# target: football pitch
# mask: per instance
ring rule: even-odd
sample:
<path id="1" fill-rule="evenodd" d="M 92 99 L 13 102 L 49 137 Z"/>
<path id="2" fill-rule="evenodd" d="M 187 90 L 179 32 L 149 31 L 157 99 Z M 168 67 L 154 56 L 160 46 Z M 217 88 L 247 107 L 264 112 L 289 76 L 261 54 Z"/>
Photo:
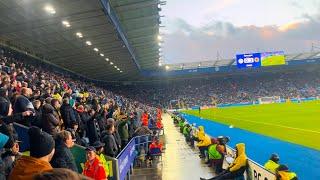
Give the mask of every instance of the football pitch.
<path id="1" fill-rule="evenodd" d="M 198 110 L 190 110 L 184 111 L 184 113 L 196 116 L 224 124 L 230 126 L 230 128 L 239 128 L 278 139 L 320 150 L 320 143 L 318 143 L 320 136 L 320 101 L 308 101 L 310 102 L 294 103 L 268 104 L 233 107 L 217 108 L 201 110 L 200 115 Z"/>

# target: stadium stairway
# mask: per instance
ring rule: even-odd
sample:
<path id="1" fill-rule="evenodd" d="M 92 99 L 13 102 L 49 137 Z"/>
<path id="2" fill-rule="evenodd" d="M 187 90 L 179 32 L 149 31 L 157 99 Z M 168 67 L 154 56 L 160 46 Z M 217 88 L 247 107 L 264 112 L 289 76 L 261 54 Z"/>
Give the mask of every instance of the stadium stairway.
<path id="1" fill-rule="evenodd" d="M 199 179 L 199 177 L 210 177 L 214 174 L 213 170 L 206 165 L 198 156 L 198 150 L 193 149 L 186 143 L 183 135 L 179 133 L 178 128 L 174 126 L 173 121 L 169 114 L 163 114 L 163 121 L 165 132 L 166 149 L 162 156 L 162 160 L 158 163 L 157 167 L 151 168 L 135 168 L 130 178 L 132 180 L 192 180 Z"/>

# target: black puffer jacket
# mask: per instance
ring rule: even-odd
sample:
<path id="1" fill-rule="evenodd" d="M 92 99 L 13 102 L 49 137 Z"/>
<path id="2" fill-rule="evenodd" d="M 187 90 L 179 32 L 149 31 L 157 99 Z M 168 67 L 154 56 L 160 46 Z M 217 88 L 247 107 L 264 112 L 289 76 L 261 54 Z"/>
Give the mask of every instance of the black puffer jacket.
<path id="1" fill-rule="evenodd" d="M 54 114 L 54 108 L 50 104 L 46 104 L 43 106 L 42 113 L 42 118 L 43 122 L 42 124 L 43 126 L 43 130 L 48 133 L 52 135 L 56 134 L 58 131 L 59 119 L 56 118 Z"/>
<path id="2" fill-rule="evenodd" d="M 76 119 L 75 114 L 72 107 L 68 104 L 64 103 L 61 107 L 60 110 L 61 116 L 64 122 L 65 128 L 72 128 L 71 126 L 72 122 L 76 122 Z"/>
<path id="3" fill-rule="evenodd" d="M 54 156 L 50 162 L 53 168 L 66 168 L 74 171 L 78 173 L 78 170 L 73 156 L 70 150 L 61 139 L 56 139 L 56 144 Z"/>

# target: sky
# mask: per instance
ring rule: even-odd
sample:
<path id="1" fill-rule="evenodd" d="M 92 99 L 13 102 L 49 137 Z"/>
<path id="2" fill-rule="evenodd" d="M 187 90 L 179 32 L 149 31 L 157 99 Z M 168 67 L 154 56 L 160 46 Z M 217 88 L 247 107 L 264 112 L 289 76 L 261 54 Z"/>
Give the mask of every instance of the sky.
<path id="1" fill-rule="evenodd" d="M 269 0 L 265 1 L 259 0 L 167 0 L 160 13 L 162 22 L 160 32 L 163 36 L 162 49 L 162 58 L 165 63 L 172 64 L 186 62 L 194 62 L 221 59 L 229 59 L 234 58 L 236 54 L 254 52 L 276 51 L 283 50 L 287 54 L 306 52 L 310 52 L 313 43 L 320 48 L 320 0 Z"/>

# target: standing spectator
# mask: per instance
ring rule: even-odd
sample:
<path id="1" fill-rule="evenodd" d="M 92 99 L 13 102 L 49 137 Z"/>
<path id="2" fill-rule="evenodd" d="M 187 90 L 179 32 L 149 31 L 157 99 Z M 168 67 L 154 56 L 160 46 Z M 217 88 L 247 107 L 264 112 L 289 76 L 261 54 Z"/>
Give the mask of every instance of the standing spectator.
<path id="1" fill-rule="evenodd" d="M 91 146 L 89 146 L 86 150 L 87 161 L 85 163 L 83 173 L 86 176 L 92 178 L 96 180 L 102 180 L 107 179 L 107 177 L 104 169 L 102 164 L 100 163 L 98 158 L 97 157 L 95 148 Z"/>
<path id="2" fill-rule="evenodd" d="M 29 136 L 30 146 L 30 156 L 23 156 L 17 160 L 15 165 L 9 177 L 9 180 L 32 180 L 33 175 L 34 175 L 40 172 L 47 171 L 52 169 L 52 167 L 49 162 L 50 162 L 54 154 L 55 148 L 55 143 L 52 137 L 48 133 L 44 132 L 40 129 L 37 127 L 31 127 L 28 132 Z"/>
<path id="3" fill-rule="evenodd" d="M 63 101 L 63 103 L 60 109 L 62 119 L 63 119 L 66 130 L 68 128 L 72 128 L 71 126 L 72 122 L 75 122 L 76 121 L 75 114 L 72 107 L 69 103 L 69 99 L 68 98 L 64 98 Z"/>
<path id="4" fill-rule="evenodd" d="M 92 109 L 90 109 L 89 112 L 88 111 L 90 117 L 88 121 L 87 122 L 87 137 L 88 135 L 90 145 L 91 145 L 95 142 L 99 140 L 100 140 L 100 132 L 99 125 L 96 119 L 95 115 L 95 111 Z"/>
<path id="5" fill-rule="evenodd" d="M 74 144 L 71 133 L 68 131 L 64 130 L 57 134 L 56 139 L 56 150 L 51 162 L 49 163 L 55 168 L 65 168 L 78 172 L 78 170 L 74 160 L 74 158 L 70 150 L 71 146 L 72 148 Z"/>
<path id="6" fill-rule="evenodd" d="M 278 155 L 276 154 L 272 154 L 270 158 L 264 165 L 265 168 L 273 173 L 275 173 L 277 168 L 279 167 L 279 161 L 280 159 Z"/>
<path id="7" fill-rule="evenodd" d="M 23 87 L 21 90 L 21 95 L 19 95 L 16 99 L 14 104 L 13 111 L 14 114 L 21 113 L 26 111 L 30 111 L 35 112 L 33 105 L 29 100 L 29 99 L 32 94 L 32 90 L 29 88 Z M 30 126 L 31 125 L 32 117 L 26 117 L 28 118 L 24 118 L 24 120 L 20 123 L 26 126 Z"/>
<path id="8" fill-rule="evenodd" d="M 8 136 L 2 133 L 0 133 L 0 152 L 8 141 L 9 139 L 9 137 Z M 2 158 L 0 158 L 0 179 L 3 180 L 1 179 L 6 179 L 6 175 L 4 161 L 3 163 Z"/>
<path id="9" fill-rule="evenodd" d="M 60 109 L 60 105 L 61 107 L 59 100 L 57 99 L 52 99 L 51 102 L 52 107 L 54 108 L 53 113 L 56 118 L 59 121 L 58 130 L 64 130 L 64 122 L 61 116 Z"/>
<path id="10" fill-rule="evenodd" d="M 35 109 L 35 115 L 33 120 L 32 123 L 33 126 L 38 126 L 36 127 L 42 128 L 42 112 L 41 101 L 39 100 L 35 100 L 34 102 L 33 100 L 33 104 Z"/>
<path id="11" fill-rule="evenodd" d="M 105 153 L 107 156 L 116 157 L 118 153 L 119 150 L 113 134 L 115 130 L 114 124 L 112 123 L 106 125 L 106 130 L 105 134 L 103 138 L 103 141 L 105 145 Z"/>
<path id="12" fill-rule="evenodd" d="M 128 126 L 128 120 L 127 116 L 126 116 L 122 113 L 121 112 L 120 119 L 118 125 L 118 130 L 121 140 L 121 145 L 122 145 L 121 149 L 122 149 L 127 145 L 129 137 Z"/>
<path id="13" fill-rule="evenodd" d="M 44 104 L 43 107 L 42 118 L 43 124 L 43 130 L 52 135 L 57 134 L 59 130 L 59 126 L 60 122 L 54 114 L 54 109 L 51 104 Z"/>

